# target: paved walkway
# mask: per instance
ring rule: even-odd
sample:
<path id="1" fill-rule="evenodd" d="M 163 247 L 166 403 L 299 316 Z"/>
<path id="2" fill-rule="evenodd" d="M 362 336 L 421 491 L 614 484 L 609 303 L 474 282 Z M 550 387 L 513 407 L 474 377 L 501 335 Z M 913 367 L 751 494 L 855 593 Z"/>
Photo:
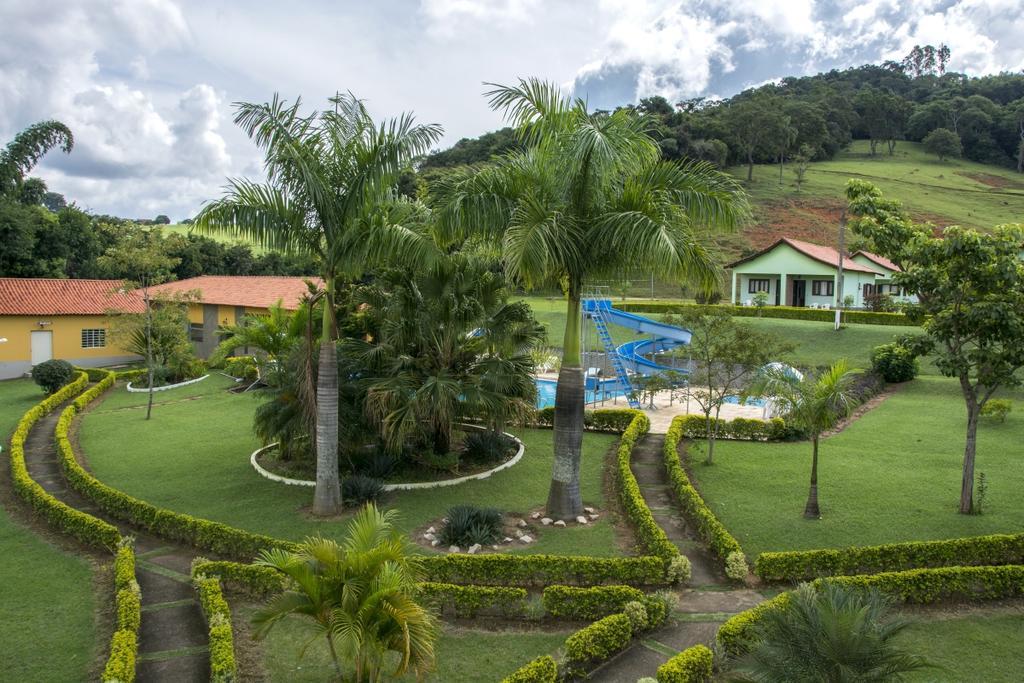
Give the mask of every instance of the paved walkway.
<path id="1" fill-rule="evenodd" d="M 662 457 L 665 435 L 651 433 L 634 449 L 631 468 L 643 495 L 657 522 L 679 549 L 691 561 L 692 576 L 689 588 L 678 590 L 679 603 L 671 618 L 665 625 L 636 642 L 632 647 L 594 673 L 590 680 L 606 683 L 632 683 L 645 676 L 653 677 L 658 667 L 680 651 L 697 644 L 713 645 L 718 626 L 732 615 L 760 604 L 765 597 L 753 590 L 734 588 L 721 571 L 718 562 L 693 532 L 681 514 L 670 488 Z"/>
<path id="2" fill-rule="evenodd" d="M 59 409 L 36 423 L 26 439 L 25 454 L 29 474 L 47 491 L 67 504 L 118 526 L 122 534 L 135 536 L 137 560 L 136 571 L 142 594 L 142 614 L 137 679 L 142 683 L 165 681 L 181 682 L 209 680 L 208 636 L 196 594 L 189 577 L 191 561 L 195 554 L 190 550 L 153 537 L 105 514 L 78 492 L 68 487 L 58 461 L 54 439 L 55 426 L 60 413 Z"/>

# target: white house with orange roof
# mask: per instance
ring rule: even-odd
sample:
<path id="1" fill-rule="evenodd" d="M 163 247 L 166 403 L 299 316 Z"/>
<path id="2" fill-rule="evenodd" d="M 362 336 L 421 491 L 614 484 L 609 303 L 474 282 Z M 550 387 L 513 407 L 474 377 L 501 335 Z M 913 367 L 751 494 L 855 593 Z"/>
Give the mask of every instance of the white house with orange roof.
<path id="1" fill-rule="evenodd" d="M 731 272 L 731 302 L 742 305 L 752 305 L 759 292 L 767 293 L 768 304 L 803 307 L 833 308 L 851 299 L 853 308 L 865 307 L 867 298 L 875 294 L 887 294 L 899 301 L 913 300 L 892 284 L 892 275 L 900 270 L 897 264 L 864 250 L 842 258 L 842 288 L 839 292 L 839 252 L 834 248 L 789 238 L 781 238 L 763 250 L 727 265 Z"/>

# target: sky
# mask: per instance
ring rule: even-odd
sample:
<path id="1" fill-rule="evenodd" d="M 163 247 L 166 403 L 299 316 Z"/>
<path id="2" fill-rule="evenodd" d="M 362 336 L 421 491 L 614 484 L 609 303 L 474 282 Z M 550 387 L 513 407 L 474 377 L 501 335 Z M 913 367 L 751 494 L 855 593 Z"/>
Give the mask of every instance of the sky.
<path id="1" fill-rule="evenodd" d="M 657 0 L 245 0 L 0 0 L 0 145 L 36 120 L 59 119 L 71 127 L 77 141 L 71 155 L 52 151 L 33 173 L 86 210 L 129 217 L 169 215 L 174 222 L 192 215 L 207 201 L 220 195 L 226 177 L 263 178 L 258 150 L 232 123 L 233 102 L 301 97 L 309 109 L 324 105 L 332 93 L 349 90 L 362 99 L 376 118 L 413 111 L 419 121 L 444 125 L 442 147 L 502 126 L 501 117 L 487 107 L 484 82 L 513 83 L 520 77 L 543 77 L 586 99 L 593 108 L 609 108 L 659 93 L 672 101 L 698 96 L 723 97 L 775 79 L 903 57 L 914 44 L 948 44 L 952 50 L 951 69 L 973 75 L 1024 70 L 1024 2 L 1018 0 L 699 0 L 688 2 Z"/>

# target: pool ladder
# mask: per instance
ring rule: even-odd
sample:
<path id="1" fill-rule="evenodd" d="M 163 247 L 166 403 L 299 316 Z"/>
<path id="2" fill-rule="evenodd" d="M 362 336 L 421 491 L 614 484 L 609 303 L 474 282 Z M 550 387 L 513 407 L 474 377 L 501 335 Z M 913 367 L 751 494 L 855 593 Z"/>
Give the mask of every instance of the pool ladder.
<path id="1" fill-rule="evenodd" d="M 640 404 L 635 396 L 630 378 L 613 342 L 601 305 L 596 305 L 588 312 L 594 321 L 599 337 L 615 372 L 618 381 L 625 394 L 630 408 L 640 409 Z"/>

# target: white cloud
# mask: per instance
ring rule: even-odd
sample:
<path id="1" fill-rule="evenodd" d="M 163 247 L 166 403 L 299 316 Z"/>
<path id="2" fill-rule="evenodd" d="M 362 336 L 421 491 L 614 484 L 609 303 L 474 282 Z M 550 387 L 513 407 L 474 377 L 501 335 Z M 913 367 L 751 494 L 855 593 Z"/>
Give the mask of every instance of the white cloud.
<path id="1" fill-rule="evenodd" d="M 438 36 L 447 37 L 468 26 L 485 27 L 489 24 L 500 23 L 520 23 L 529 21 L 539 9 L 539 0 L 421 0 L 420 8 L 428 23 L 428 30 Z"/>

